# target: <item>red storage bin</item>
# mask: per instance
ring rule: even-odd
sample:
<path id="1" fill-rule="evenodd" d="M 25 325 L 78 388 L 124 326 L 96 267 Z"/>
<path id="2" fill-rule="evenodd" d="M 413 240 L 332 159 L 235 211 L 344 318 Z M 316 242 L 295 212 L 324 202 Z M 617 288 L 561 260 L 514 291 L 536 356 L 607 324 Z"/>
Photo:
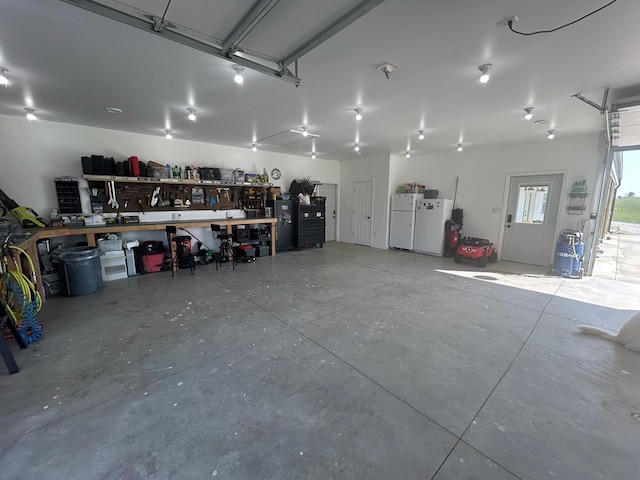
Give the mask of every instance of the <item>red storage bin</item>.
<path id="1" fill-rule="evenodd" d="M 129 156 L 130 168 L 131 176 L 136 177 L 140 176 L 140 170 L 139 161 L 137 156 L 131 156 L 130 158 Z"/>
<path id="2" fill-rule="evenodd" d="M 142 255 L 141 258 L 145 274 L 146 273 L 152 273 L 161 271 L 165 261 L 165 257 L 164 253 L 155 253 L 151 254 Z"/>

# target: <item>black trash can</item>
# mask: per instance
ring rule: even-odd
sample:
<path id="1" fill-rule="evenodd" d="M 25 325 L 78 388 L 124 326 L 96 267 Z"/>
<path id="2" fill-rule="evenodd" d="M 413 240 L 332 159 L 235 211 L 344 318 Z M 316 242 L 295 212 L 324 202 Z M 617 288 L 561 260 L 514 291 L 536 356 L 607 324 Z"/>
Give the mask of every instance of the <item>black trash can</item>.
<path id="1" fill-rule="evenodd" d="M 100 290 L 103 286 L 100 258 L 101 250 L 97 247 L 91 247 L 83 246 L 65 248 L 55 251 L 52 255 L 58 262 L 58 269 L 64 294 L 68 296 L 80 296 L 89 294 Z"/>

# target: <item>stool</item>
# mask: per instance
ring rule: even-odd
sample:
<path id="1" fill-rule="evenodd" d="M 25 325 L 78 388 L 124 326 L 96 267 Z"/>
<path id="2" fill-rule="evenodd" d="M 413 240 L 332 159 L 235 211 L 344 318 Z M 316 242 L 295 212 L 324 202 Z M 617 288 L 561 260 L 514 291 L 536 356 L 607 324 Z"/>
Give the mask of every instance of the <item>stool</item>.
<path id="1" fill-rule="evenodd" d="M 217 233 L 217 238 L 221 240 L 220 250 L 214 254 L 216 266 L 216 272 L 222 263 L 231 263 L 234 271 L 238 262 L 237 257 L 235 254 L 233 246 L 232 235 L 227 233 L 220 233 L 220 226 L 212 224 L 211 226 L 212 232 Z"/>

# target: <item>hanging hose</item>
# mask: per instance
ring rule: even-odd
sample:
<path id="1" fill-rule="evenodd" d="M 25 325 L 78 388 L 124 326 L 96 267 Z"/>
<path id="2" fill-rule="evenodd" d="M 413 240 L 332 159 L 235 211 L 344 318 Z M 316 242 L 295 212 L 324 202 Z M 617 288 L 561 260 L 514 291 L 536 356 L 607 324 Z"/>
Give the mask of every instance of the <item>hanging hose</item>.
<path id="1" fill-rule="evenodd" d="M 35 284 L 36 273 L 34 265 L 26 251 L 19 247 L 12 245 L 7 245 L 8 238 L 2 250 L 3 261 L 0 267 L 0 301 L 10 319 L 16 326 L 25 343 L 32 343 L 38 340 L 42 334 L 42 326 L 37 320 L 36 316 L 42 305 L 42 300 Z M 32 280 L 22 272 L 22 262 L 23 258 L 29 267 Z M 16 270 L 9 270 L 7 255 L 11 257 Z M 14 253 L 18 254 L 16 259 Z"/>

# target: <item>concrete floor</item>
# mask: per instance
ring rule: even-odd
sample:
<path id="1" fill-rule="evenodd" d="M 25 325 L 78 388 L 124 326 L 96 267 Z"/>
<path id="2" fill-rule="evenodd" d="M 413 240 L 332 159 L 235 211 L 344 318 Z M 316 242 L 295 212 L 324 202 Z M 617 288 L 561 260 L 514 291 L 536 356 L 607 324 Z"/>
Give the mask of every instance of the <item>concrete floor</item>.
<path id="1" fill-rule="evenodd" d="M 8 479 L 388 479 L 638 479 L 640 422 L 632 416 L 640 411 L 640 354 L 596 337 L 576 333 L 576 325 L 583 322 L 615 329 L 640 307 L 640 286 L 595 278 L 563 279 L 503 261 L 482 270 L 471 261 L 456 265 L 453 260 L 335 243 L 323 248 L 287 253 L 231 268 L 198 267 L 196 275 L 160 273 L 108 283 L 102 291 L 85 297 L 50 299 L 39 316 L 45 327 L 42 341 L 15 355 L 23 370 L 12 377 L 0 371 L 0 478 Z"/>
<path id="2" fill-rule="evenodd" d="M 640 225 L 616 222 L 613 222 L 611 230 L 602 241 L 599 245 L 599 249 L 597 254 L 593 272 L 593 276 L 605 279 L 609 279 L 640 284 Z"/>

